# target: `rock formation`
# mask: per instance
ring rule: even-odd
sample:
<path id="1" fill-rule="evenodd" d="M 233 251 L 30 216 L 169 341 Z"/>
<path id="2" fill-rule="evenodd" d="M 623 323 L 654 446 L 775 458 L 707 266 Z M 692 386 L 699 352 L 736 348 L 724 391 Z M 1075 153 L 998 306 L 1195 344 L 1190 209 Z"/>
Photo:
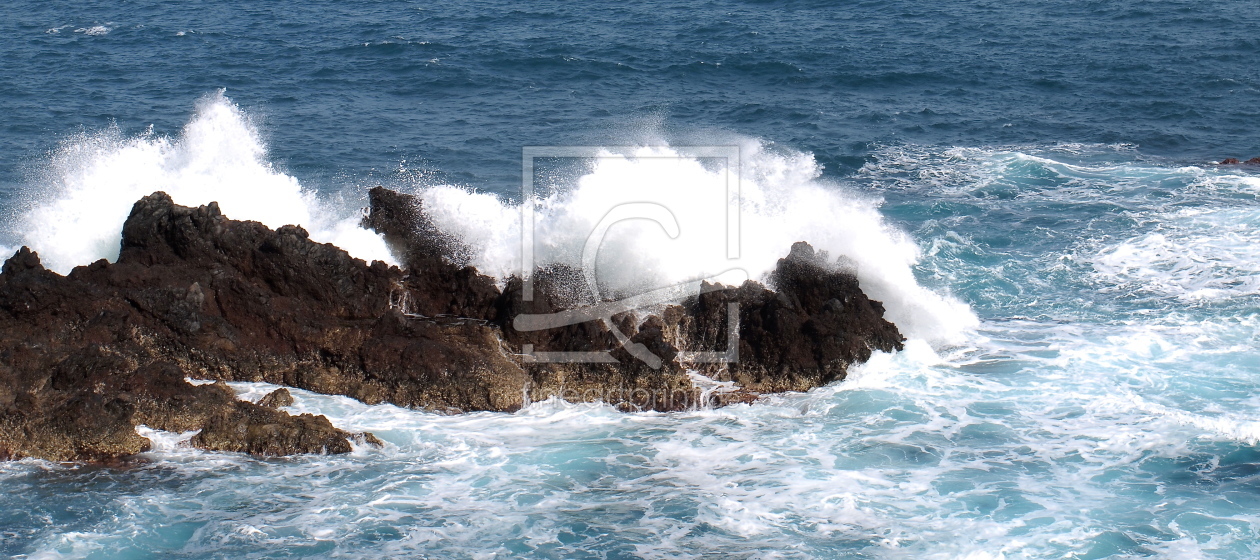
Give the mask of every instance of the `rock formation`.
<path id="1" fill-rule="evenodd" d="M 517 329 L 520 315 L 564 312 L 573 306 L 578 274 L 560 267 L 533 272 L 534 300 L 523 301 L 521 278 L 507 278 L 502 287 L 467 264 L 467 249 L 432 226 L 416 198 L 377 187 L 363 224 L 381 233 L 405 268 L 356 259 L 334 246 L 311 241 L 301 227 L 285 226 L 273 231 L 256 222 L 229 220 L 214 203 L 197 208 L 180 207 L 160 191 L 137 202 L 124 226 L 118 262 L 98 261 L 62 276 L 42 268 L 37 255 L 24 247 L 5 263 L 0 278 L 0 458 L 40 457 L 52 460 L 108 461 L 146 450 L 150 443 L 134 431 L 137 424 L 170 431 L 201 430 L 190 443 L 201 448 L 267 455 L 349 451 L 351 434 L 335 428 L 323 416 L 293 416 L 279 410 L 293 398 L 280 390 L 256 404 L 238 401 L 223 383 L 189 384 L 184 378 L 225 381 L 259 381 L 440 412 L 509 411 L 556 395 L 572 401 L 604 401 L 623 409 L 680 410 L 699 405 L 751 401 L 760 393 L 810 389 L 843 378 L 848 366 L 868 359 L 872 351 L 902 348 L 897 328 L 882 318 L 883 307 L 863 294 L 854 275 L 804 243 L 795 244 L 769 280 L 774 290 L 751 280 L 738 287 L 705 285 L 700 294 L 648 311 L 621 309 L 602 320 L 578 322 L 542 331 Z M 598 361 L 547 361 L 548 352 L 584 352 Z M 376 442 L 370 434 L 358 434 L 358 441 Z"/>
<path id="2" fill-rule="evenodd" d="M 555 396 L 578 401 L 600 400 L 629 409 L 676 410 L 696 406 L 703 394 L 693 382 L 688 369 L 720 381 L 734 381 L 740 390 L 710 396 L 718 404 L 745 400 L 760 393 L 805 390 L 844 378 L 848 365 L 867 361 L 872 350 L 899 351 L 903 340 L 896 327 L 882 318 L 883 306 L 863 295 L 854 274 L 804 242 L 796 243 L 769 279 L 776 291 L 751 280 L 738 287 L 704 285 L 700 294 L 646 316 L 624 311 L 611 318 L 630 344 L 622 345 L 609 326 L 598 320 L 542 331 L 517 331 L 514 320 L 522 314 L 548 314 L 562 311 L 592 297 L 576 271 L 560 266 L 533 271 L 533 301 L 523 301 L 521 278 L 508 278 L 502 294 L 491 288 L 493 280 L 460 263 L 467 251 L 452 239 L 442 236 L 424 215 L 421 202 L 414 197 L 378 187 L 369 192 L 372 205 L 363 225 L 381 233 L 412 276 L 460 279 L 442 284 L 442 294 L 478 294 L 459 305 L 429 306 L 426 312 L 440 311 L 458 316 L 483 319 L 499 329 L 498 333 L 511 352 L 521 353 L 525 345 L 551 352 L 584 352 L 610 350 L 614 361 L 604 363 L 523 361 L 529 380 L 528 397 L 534 400 Z M 731 362 L 700 362 L 684 360 L 686 352 L 728 353 L 731 303 L 738 309 L 738 347 Z M 639 343 L 663 362 L 656 368 L 632 356 L 625 348 Z M 453 302 L 452 296 L 443 295 L 441 302 Z M 460 288 L 463 281 L 474 288 Z"/>
<path id="3" fill-rule="evenodd" d="M 259 406 L 276 409 L 285 407 L 294 404 L 295 400 L 287 389 L 282 387 L 277 389 L 266 395 L 257 402 Z"/>

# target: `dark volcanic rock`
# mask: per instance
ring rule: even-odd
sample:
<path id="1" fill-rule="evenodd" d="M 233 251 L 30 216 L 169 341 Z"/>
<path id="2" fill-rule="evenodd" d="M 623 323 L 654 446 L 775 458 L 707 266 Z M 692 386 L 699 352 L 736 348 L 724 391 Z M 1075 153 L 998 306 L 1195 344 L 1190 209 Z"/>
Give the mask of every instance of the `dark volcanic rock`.
<path id="1" fill-rule="evenodd" d="M 404 265 L 407 272 L 405 280 L 407 301 L 400 303 L 409 312 L 431 317 L 449 315 L 487 320 L 494 318 L 495 303 L 500 293 L 494 280 L 466 264 L 468 253 L 462 243 L 439 230 L 423 212 L 420 200 L 411 195 L 377 187 L 369 190 L 370 211 L 363 221 L 363 226 L 381 233 L 392 251 Z"/>
<path id="2" fill-rule="evenodd" d="M 371 191 L 372 209 L 363 222 L 383 235 L 407 270 L 356 259 L 334 246 L 312 242 L 301 227 L 267 228 L 258 223 L 226 219 L 214 203 L 197 208 L 177 206 L 162 192 L 138 200 L 124 227 L 119 260 L 78 267 L 65 277 L 44 269 L 35 254 L 24 248 L 5 263 L 0 278 L 0 457 L 104 461 L 144 451 L 150 443 L 134 431 L 139 424 L 170 431 L 202 430 L 191 442 L 202 448 L 268 455 L 350 451 L 348 439 L 379 444 L 371 434 L 348 434 L 317 415 L 292 416 L 276 409 L 292 402 L 286 390 L 277 391 L 255 404 L 238 401 L 222 383 L 192 385 L 184 379 L 259 381 L 436 411 L 515 410 L 530 401 L 559 396 L 572 401 L 604 401 L 625 409 L 679 410 L 703 404 L 748 401 L 765 392 L 808 389 L 843 378 L 848 366 L 868 359 L 872 350 L 899 350 L 902 338 L 882 316 L 882 306 L 863 295 L 853 274 L 801 242 L 779 263 L 768 288 L 751 280 L 740 287 L 707 286 L 701 294 L 648 314 L 620 308 L 607 317 L 543 330 L 517 330 L 521 315 L 569 312 L 577 303 L 596 303 L 573 270 L 558 268 L 535 271 L 533 301 L 523 301 L 521 279 L 509 278 L 502 288 L 466 264 L 467 249 L 432 226 L 416 198 L 379 188 Z M 740 386 L 711 394 L 695 384 L 692 371 Z M 549 361 L 547 352 L 584 352 L 595 361 Z M 736 346 L 730 347 L 732 319 L 738 325 Z M 713 357 L 738 357 L 736 361 L 714 362 Z"/>
<path id="3" fill-rule="evenodd" d="M 1236 158 L 1226 158 L 1220 162 L 1220 165 L 1235 165 L 1241 162 Z"/>
<path id="4" fill-rule="evenodd" d="M 227 221 L 214 205 L 193 209 L 176 206 L 161 193 L 139 200 L 125 226 L 119 263 L 96 262 L 64 277 L 42 268 L 36 255 L 24 247 L 5 263 L 0 278 L 0 453 L 5 458 L 38 457 L 54 460 L 105 461 L 148 450 L 150 443 L 134 431 L 137 424 L 174 432 L 204 429 L 211 420 L 251 427 L 236 446 L 204 440 L 207 448 L 244 450 L 264 454 L 339 452 L 349 447 L 329 442 L 352 436 L 323 422 L 303 419 L 238 401 L 224 384 L 194 385 L 184 381 L 187 376 L 227 379 L 260 378 L 259 371 L 284 359 L 273 350 L 279 346 L 291 355 L 293 339 L 276 336 L 284 321 L 276 316 L 289 303 L 337 300 L 342 316 L 377 316 L 380 311 L 353 292 L 367 282 L 335 258 L 341 251 L 309 242 L 297 227 L 273 232 L 257 223 Z M 286 266 L 286 251 L 298 251 L 303 266 Z M 287 327 L 301 329 L 290 314 Z M 226 368 L 232 375 L 215 375 Z"/>
<path id="5" fill-rule="evenodd" d="M 552 362 L 526 358 L 523 364 L 531 376 L 528 391 L 531 400 L 543 400 L 555 396 L 573 402 L 606 402 L 627 410 L 641 409 L 666 411 L 687 409 L 699 404 L 699 394 L 683 366 L 671 361 L 677 354 L 677 349 L 667 343 L 659 329 L 643 328 L 632 313 L 620 313 L 613 317 L 614 323 L 632 344 L 641 344 L 664 361 L 656 368 L 630 355 L 607 325 L 598 319 L 557 328 L 534 331 L 521 331 L 514 328 L 515 319 L 522 314 L 546 315 L 570 309 L 578 291 L 571 270 L 557 267 L 538 271 L 533 278 L 534 297 L 532 301 L 522 301 L 523 282 L 518 278 L 509 279 L 499 303 L 499 312 L 496 316 L 505 343 L 512 352 L 525 354 L 530 347 L 539 352 L 605 353 L 607 362 Z"/>

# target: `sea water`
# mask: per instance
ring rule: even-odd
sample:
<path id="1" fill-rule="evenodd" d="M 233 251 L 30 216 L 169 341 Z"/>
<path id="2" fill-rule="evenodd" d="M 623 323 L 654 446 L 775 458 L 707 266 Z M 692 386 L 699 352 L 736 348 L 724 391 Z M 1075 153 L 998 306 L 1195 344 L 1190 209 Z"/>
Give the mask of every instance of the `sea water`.
<path id="1" fill-rule="evenodd" d="M 0 554 L 21 558 L 941 558 L 1260 558 L 1260 168 L 1212 165 L 1223 157 L 1260 157 L 1259 17 L 1247 2 L 966 2 L 937 6 L 906 2 L 732 2 L 581 5 L 483 2 L 446 5 L 225 3 L 208 6 L 11 3 L 0 25 L 0 179 L 6 251 L 28 244 L 56 271 L 117 255 L 119 228 L 136 198 L 164 189 L 183 205 L 219 201 L 226 216 L 277 226 L 294 223 L 366 260 L 394 262 L 380 238 L 356 226 L 367 187 L 381 184 L 419 195 L 440 225 L 469 244 L 474 265 L 500 278 L 520 267 L 521 146 L 593 146 L 610 156 L 550 185 L 537 202 L 543 258 L 571 262 L 595 220 L 588 211 L 617 200 L 678 195 L 721 171 L 686 154 L 685 145 L 738 146 L 744 240 L 738 266 L 761 279 L 798 239 L 846 258 L 908 339 L 904 352 L 876 355 L 838 384 L 745 405 L 671 413 L 624 413 L 600 404 L 539 401 L 514 414 L 441 415 L 295 390 L 291 411 L 324 414 L 340 429 L 374 432 L 386 445 L 342 455 L 264 459 L 189 449 L 188 435 L 139 430 L 155 443 L 142 465 L 118 470 L 26 460 L 0 464 Z M 712 245 L 721 221 L 698 203 L 682 205 L 683 236 L 627 228 L 608 240 L 598 269 L 611 294 L 716 272 L 723 259 L 687 258 Z M 273 386 L 236 382 L 240 397 L 256 401 Z M 673 158 L 673 167 L 648 166 L 649 156 Z"/>

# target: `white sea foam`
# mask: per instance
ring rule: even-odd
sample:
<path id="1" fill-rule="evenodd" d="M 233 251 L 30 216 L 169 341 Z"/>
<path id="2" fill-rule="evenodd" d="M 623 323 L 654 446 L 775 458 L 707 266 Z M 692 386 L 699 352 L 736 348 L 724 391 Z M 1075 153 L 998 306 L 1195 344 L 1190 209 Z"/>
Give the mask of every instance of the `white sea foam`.
<path id="1" fill-rule="evenodd" d="M 1172 211 L 1160 217 L 1160 226 L 1156 231 L 1139 235 L 1102 249 L 1091 260 L 1100 281 L 1114 285 L 1116 290 L 1137 290 L 1189 300 L 1209 300 L 1260 294 L 1260 227 L 1260 214 L 1253 209 L 1187 209 Z"/>
<path id="2" fill-rule="evenodd" d="M 40 177 L 26 190 L 27 208 L 13 232 L 20 241 L 39 253 L 46 266 L 60 272 L 103 258 L 113 260 L 118 256 L 121 228 L 135 201 L 158 190 L 167 192 L 178 204 L 195 206 L 217 201 L 225 215 L 233 219 L 258 221 L 272 228 L 293 223 L 307 228 L 314 240 L 333 243 L 362 259 L 395 262 L 380 237 L 357 226 L 358 209 L 341 207 L 303 188 L 295 178 L 279 171 L 267 160 L 267 150 L 256 128 L 245 114 L 220 92 L 200 100 L 193 118 L 175 139 L 151 134 L 127 138 L 115 129 L 80 135 L 64 142 Z"/>
<path id="3" fill-rule="evenodd" d="M 100 24 L 76 29 L 73 32 L 91 36 L 103 36 L 108 34 L 112 29 L 109 24 Z"/>
<path id="4" fill-rule="evenodd" d="M 527 545 L 546 551 L 571 522 L 605 523 L 623 509 L 634 520 L 615 527 L 642 558 L 673 558 L 682 552 L 734 546 L 738 557 L 806 557 L 789 552 L 799 547 L 836 546 L 882 559 L 1057 557 L 1087 551 L 1107 535 L 1096 524 L 1117 499 L 1112 484 L 1092 482 L 1156 457 L 1185 457 L 1189 440 L 1207 426 L 1136 394 L 1140 383 L 1159 384 L 1159 379 L 1125 374 L 1134 364 L 1163 359 L 1176 363 L 1195 360 L 1201 349 L 1181 348 L 1173 330 L 1103 336 L 1069 327 L 1027 325 L 1045 332 L 1036 343 L 999 339 L 941 356 L 920 340 L 898 355 L 880 354 L 854 369 L 848 381 L 801 394 L 776 395 L 759 404 L 668 414 L 623 414 L 603 405 L 544 401 L 514 414 L 437 415 L 294 390 L 293 412 L 323 413 L 342 429 L 372 431 L 390 444 L 386 449 L 356 451 L 388 473 L 385 484 L 326 491 L 365 501 L 351 518 L 331 512 L 304 517 L 309 527 L 344 535 L 358 525 L 434 509 L 460 522 L 437 529 L 418 525 L 390 547 L 394 552 L 515 538 L 528 528 Z M 996 355 L 1030 364 L 1019 380 L 972 375 L 966 369 L 991 363 Z M 242 396 L 259 396 L 275 388 L 267 384 L 231 383 Z M 1147 522 L 1140 513 L 1129 522 L 1162 524 L 1176 515 L 1156 508 Z M 1185 544 L 1167 544 L 1169 558 Z M 675 516 L 679 506 L 695 514 Z M 1212 337 L 1208 326 L 1199 339 Z"/>
<path id="5" fill-rule="evenodd" d="M 1064 145 L 1047 147 L 963 148 L 936 150 L 919 146 L 888 147 L 859 173 L 864 180 L 885 189 L 909 192 L 963 206 L 974 206 L 1002 214 L 1012 228 L 1018 252 L 1028 242 L 1042 243 L 1036 264 L 1018 262 L 977 269 L 963 261 L 976 256 L 993 260 L 1007 253 L 1007 248 L 987 245 L 975 237 L 1013 239 L 1003 232 L 976 230 L 968 214 L 924 221 L 919 234 L 928 235 L 927 252 L 933 259 L 934 275 L 950 277 L 961 269 L 972 275 L 968 281 L 997 287 L 981 293 L 982 298 L 1010 299 L 1013 291 L 1047 288 L 1041 284 L 1075 276 L 1080 266 L 1093 273 L 1080 277 L 1101 293 L 1127 300 L 1170 297 L 1189 303 L 1247 297 L 1260 293 L 1259 215 L 1246 201 L 1254 197 L 1260 178 L 1217 166 L 1169 166 L 1143 160 L 1130 146 Z M 1038 227 L 1019 227 L 1025 221 Z M 1045 295 L 1059 297 L 1050 289 Z"/>
<path id="6" fill-rule="evenodd" d="M 263 548 L 320 549 L 325 556 L 626 556 L 667 559 L 712 555 L 739 558 L 865 557 L 887 559 L 993 559 L 1087 557 L 1253 558 L 1260 520 L 1254 513 L 1254 449 L 1257 439 L 1254 351 L 1260 324 L 1248 297 L 1233 297 L 1226 313 L 1206 313 L 1179 300 L 1158 300 L 1133 317 L 1069 321 L 1001 317 L 987 322 L 963 344 L 943 349 L 916 338 L 897 354 L 877 353 L 842 382 L 805 393 L 769 396 L 757 404 L 675 413 L 621 413 L 605 405 L 544 400 L 513 414 L 441 415 L 295 390 L 289 412 L 325 414 L 339 429 L 373 432 L 388 444 L 344 455 L 267 460 L 182 450 L 152 452 L 156 473 L 172 483 L 138 486 L 130 478 L 91 532 L 45 534 L 31 549 L 49 557 L 118 553 L 141 542 L 175 542 L 194 555 L 239 557 Z M 1224 278 L 1226 269 L 1245 272 L 1250 211 L 1200 204 L 1199 211 L 1145 206 L 1143 166 L 1081 166 L 980 151 L 944 156 L 913 175 L 952 178 L 936 187 L 975 203 L 976 176 L 993 171 L 991 186 L 1005 181 L 998 168 L 1036 175 L 1046 171 L 1069 186 L 1019 192 L 993 205 L 1007 209 L 1027 197 L 1059 204 L 1130 203 L 1134 219 L 1152 230 L 1108 229 L 1097 239 L 1070 239 L 1053 250 L 1099 260 L 1066 271 L 1097 283 L 1180 295 Z M 462 224 L 488 264 L 513 258 L 515 209 L 490 196 L 437 186 L 420 192 L 444 223 Z M 1153 234 L 1203 257 L 1183 274 L 1155 259 L 1140 265 L 1128 256 L 1105 261 L 1128 243 L 1137 254 L 1156 245 Z M 1203 173 L 1201 191 L 1237 192 L 1248 184 L 1194 169 L 1167 171 L 1177 181 Z M 25 463 L 0 467 L 0 475 L 19 497 L 37 468 L 58 468 Z M 576 202 L 559 197 L 543 213 L 558 224 L 579 214 L 563 208 Z M 240 397 L 255 400 L 276 387 L 261 383 L 230 383 Z M 1041 273 L 1039 256 L 1012 254 L 1008 260 Z M 969 249 L 966 234 L 940 237 Z M 987 275 L 995 266 L 957 261 Z M 178 526 L 199 527 L 189 535 L 170 536 Z M 1062 288 L 1036 287 L 1030 299 Z M 1243 285 L 1215 284 L 1226 295 Z M 876 204 L 850 196 L 859 210 Z M 669 265 L 651 272 L 669 280 Z M 581 184 L 596 201 L 601 189 Z M 951 247 L 925 258 L 939 261 Z"/>
<path id="7" fill-rule="evenodd" d="M 741 187 L 739 258 L 727 258 L 727 168 L 708 165 L 706 159 L 689 156 L 683 148 L 641 147 L 628 153 L 602 152 L 589 171 L 571 185 L 553 185 L 554 191 L 538 199 L 535 220 L 536 264 L 559 263 L 581 266 L 582 249 L 599 222 L 617 205 L 648 202 L 665 206 L 680 227 L 674 239 L 660 224 L 645 220 L 619 222 L 608 229 L 596 261 L 596 275 L 604 295 L 627 295 L 739 269 L 763 281 L 795 241 L 806 241 L 834 258 L 842 256 L 854 262 L 864 292 L 885 304 L 888 318 L 909 336 L 940 342 L 955 340 L 977 320 L 965 304 L 922 287 L 915 279 L 912 268 L 921 255 L 915 242 L 885 221 L 879 211 L 879 200 L 819 179 L 820 169 L 810 154 L 774 154 L 756 141 L 741 145 L 742 169 L 732 169 L 731 179 Z M 520 209 L 493 196 L 447 186 L 437 186 L 418 189 L 428 211 L 441 228 L 457 235 L 474 248 L 474 264 L 483 271 L 503 278 L 521 271 Z"/>
<path id="8" fill-rule="evenodd" d="M 198 430 L 180 433 L 170 432 L 154 429 L 144 425 L 137 425 L 136 430 L 137 434 L 150 440 L 151 446 L 151 452 L 165 453 L 174 452 L 182 448 L 188 448 L 188 442 L 200 431 Z"/>
<path id="9" fill-rule="evenodd" d="M 104 548 L 103 541 L 116 540 L 109 535 L 98 533 L 71 531 L 52 538 L 45 548 L 27 556 L 27 560 L 54 560 L 87 558 Z"/>
<path id="10" fill-rule="evenodd" d="M 940 342 L 954 340 L 977 321 L 965 304 L 919 286 L 911 269 L 921 256 L 915 242 L 883 220 L 877 199 L 819 180 L 819 167 L 808 153 L 772 153 L 754 140 L 742 144 L 742 168 L 727 170 L 669 147 L 643 147 L 626 154 L 607 152 L 573 185 L 554 185 L 555 191 L 539 200 L 535 225 L 539 265 L 554 261 L 580 265 L 582 249 L 597 222 L 618 203 L 651 202 L 667 206 L 681 229 L 674 240 L 657 224 L 636 219 L 611 225 L 600 249 L 596 272 L 605 295 L 624 295 L 735 270 L 763 280 L 795 240 L 853 261 L 865 292 L 886 305 L 888 318 L 909 336 Z M 220 92 L 199 101 L 195 115 L 176 138 L 147 134 L 127 138 L 114 129 L 72 137 L 56 152 L 44 172 L 26 192 L 27 210 L 17 221 L 13 236 L 40 253 L 47 267 L 62 272 L 101 258 L 116 259 L 120 229 L 135 200 L 160 189 L 181 205 L 198 205 L 216 201 L 229 218 L 259 221 L 270 227 L 302 224 L 316 241 L 331 242 L 363 259 L 394 262 L 380 237 L 359 227 L 357 207 L 318 196 L 268 162 L 266 147 L 249 118 Z M 521 270 L 520 210 L 495 196 L 447 186 L 430 186 L 418 191 L 439 226 L 457 235 L 473 247 L 475 266 L 502 279 Z M 727 259 L 727 212 L 725 184 L 729 178 L 741 186 L 739 259 Z"/>

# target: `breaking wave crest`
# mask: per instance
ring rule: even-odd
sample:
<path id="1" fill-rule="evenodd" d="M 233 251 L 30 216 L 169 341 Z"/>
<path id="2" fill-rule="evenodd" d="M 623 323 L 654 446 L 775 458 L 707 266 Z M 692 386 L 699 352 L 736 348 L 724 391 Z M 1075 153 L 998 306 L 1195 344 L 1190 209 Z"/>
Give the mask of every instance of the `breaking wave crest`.
<path id="1" fill-rule="evenodd" d="M 864 291 L 887 306 L 887 317 L 908 336 L 936 342 L 951 341 L 978 322 L 966 304 L 919 285 L 913 270 L 922 253 L 911 237 L 884 221 L 878 198 L 820 179 L 821 168 L 809 153 L 773 151 L 754 139 L 740 142 L 740 165 L 715 165 L 713 159 L 689 155 L 684 148 L 663 146 L 600 150 L 581 174 L 541 181 L 535 221 L 537 264 L 560 263 L 580 265 L 583 246 L 600 220 L 617 204 L 649 202 L 667 207 L 680 229 L 674 239 L 658 224 L 641 219 L 611 224 L 598 253 L 597 276 L 605 296 L 627 295 L 735 270 L 734 277 L 764 280 L 795 241 L 806 241 L 855 267 Z M 77 135 L 62 144 L 26 192 L 27 203 L 10 238 L 39 252 L 47 267 L 63 273 L 78 265 L 118 257 L 120 231 L 134 201 L 157 190 L 167 191 L 178 204 L 195 206 L 217 201 L 226 217 L 258 221 L 273 228 L 292 223 L 306 228 L 314 240 L 332 243 L 363 259 L 396 263 L 380 236 L 358 227 L 363 188 L 349 186 L 335 196 L 322 196 L 271 164 L 264 141 L 249 116 L 220 92 L 201 99 L 190 121 L 175 138 L 148 133 L 128 138 L 115 128 Z M 501 279 L 521 271 L 521 208 L 499 196 L 448 185 L 411 185 L 439 226 L 472 246 L 474 266 Z M 727 183 L 738 184 L 738 258 L 728 258 Z"/>
<path id="2" fill-rule="evenodd" d="M 133 204 L 140 198 L 156 191 L 166 191 L 178 205 L 199 206 L 216 200 L 226 216 L 234 219 L 255 220 L 273 228 L 290 224 L 304 226 L 316 241 L 332 243 L 363 259 L 394 262 L 380 236 L 358 227 L 358 209 L 331 197 L 321 197 L 268 162 L 266 145 L 249 117 L 220 91 L 201 99 L 191 120 L 175 138 L 148 133 L 128 138 L 116 128 L 77 135 L 65 141 L 26 190 L 24 210 L 18 218 L 11 238 L 38 251 L 46 267 L 62 273 L 99 259 L 116 259 L 120 246 L 120 232 Z"/>
<path id="3" fill-rule="evenodd" d="M 888 316 L 908 337 L 948 343 L 976 324 L 976 318 L 965 304 L 919 285 L 913 271 L 922 253 L 911 238 L 887 222 L 880 211 L 880 200 L 849 187 L 820 180 L 821 169 L 811 154 L 774 152 L 756 140 L 740 144 L 740 167 L 713 164 L 712 158 L 689 155 L 689 148 L 662 146 L 599 150 L 585 171 L 572 179 L 547 183 L 545 192 L 537 197 L 534 221 L 536 264 L 560 263 L 580 267 L 583 248 L 603 218 L 620 205 L 650 203 L 666 207 L 679 228 L 674 238 L 659 224 L 649 220 L 627 220 L 610 225 L 602 239 L 595 269 L 602 295 L 627 295 L 702 278 L 720 277 L 734 269 L 764 282 L 795 241 L 806 241 L 855 267 L 864 292 L 885 304 Z M 440 228 L 458 235 L 473 248 L 474 263 L 479 269 L 502 278 L 521 270 L 521 208 L 493 195 L 446 185 L 418 187 L 417 192 Z M 728 201 L 739 201 L 738 256 L 731 259 L 728 254 Z M 738 197 L 727 198 L 728 181 L 739 185 Z"/>

